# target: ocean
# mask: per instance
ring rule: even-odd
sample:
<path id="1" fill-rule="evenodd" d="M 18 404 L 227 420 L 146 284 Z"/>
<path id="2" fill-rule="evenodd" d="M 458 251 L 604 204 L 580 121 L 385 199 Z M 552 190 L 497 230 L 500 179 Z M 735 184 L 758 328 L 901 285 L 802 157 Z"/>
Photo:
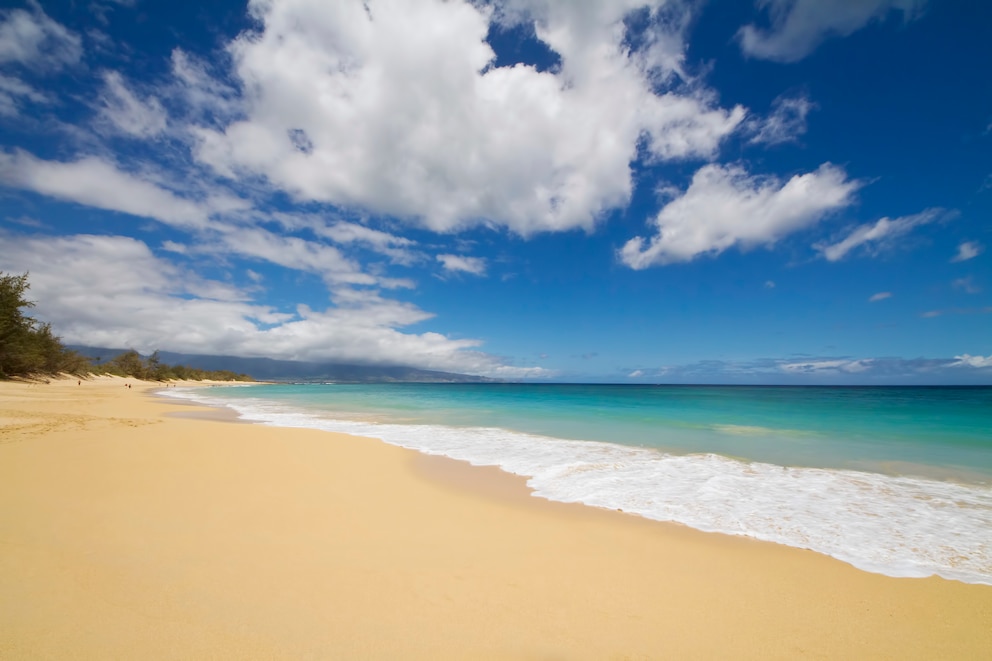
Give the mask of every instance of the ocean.
<path id="1" fill-rule="evenodd" d="M 161 394 L 232 408 L 247 420 L 275 426 L 316 428 L 378 438 L 395 445 L 484 465 L 493 465 L 527 478 L 537 497 L 614 509 L 703 530 L 750 537 L 825 553 L 867 571 L 902 577 L 938 576 L 971 583 L 992 584 L 992 387 L 792 387 L 508 384 L 287 384 L 168 389 Z"/>

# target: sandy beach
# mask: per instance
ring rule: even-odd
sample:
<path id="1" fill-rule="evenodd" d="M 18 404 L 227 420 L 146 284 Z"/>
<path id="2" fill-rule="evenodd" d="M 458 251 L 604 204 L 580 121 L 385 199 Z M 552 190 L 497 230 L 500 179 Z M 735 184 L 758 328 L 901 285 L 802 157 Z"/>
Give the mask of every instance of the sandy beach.
<path id="1" fill-rule="evenodd" d="M 373 440 L 315 431 L 237 424 L 229 414 L 170 401 L 151 394 L 159 385 L 105 377 L 81 382 L 0 383 L 0 658 L 7 659 L 821 659 L 981 659 L 992 649 L 992 587 L 939 579 L 900 579 L 871 574 L 816 553 L 649 521 L 617 512 L 549 502 L 530 496 L 523 479 L 497 471 L 421 455 Z"/>

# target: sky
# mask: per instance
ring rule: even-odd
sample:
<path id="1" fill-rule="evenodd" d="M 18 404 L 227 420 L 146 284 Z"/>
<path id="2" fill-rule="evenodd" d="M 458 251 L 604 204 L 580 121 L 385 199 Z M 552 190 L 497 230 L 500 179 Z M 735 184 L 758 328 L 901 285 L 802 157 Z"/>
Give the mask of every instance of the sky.
<path id="1" fill-rule="evenodd" d="M 0 272 L 29 274 L 35 315 L 70 344 L 310 361 L 402 365 L 515 380 L 639 383 L 992 384 L 992 39 L 992 3 L 945 0 L 263 0 L 184 3 L 162 0 L 29 1 L 0 3 Z"/>

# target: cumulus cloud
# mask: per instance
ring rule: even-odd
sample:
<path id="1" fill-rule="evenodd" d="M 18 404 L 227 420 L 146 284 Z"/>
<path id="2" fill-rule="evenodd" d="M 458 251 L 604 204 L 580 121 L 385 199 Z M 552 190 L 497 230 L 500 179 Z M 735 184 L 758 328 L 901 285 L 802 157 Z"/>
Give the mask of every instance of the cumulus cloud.
<path id="1" fill-rule="evenodd" d="M 320 311 L 301 305 L 291 312 L 253 303 L 247 292 L 222 281 L 204 279 L 154 255 L 144 242 L 128 237 L 81 235 L 57 237 L 32 237 L 6 233 L 0 236 L 0 271 L 30 273 L 33 297 L 38 301 L 36 316 L 52 323 L 67 343 L 134 348 L 144 352 L 161 349 L 181 352 L 380 364 L 399 364 L 507 378 L 538 378 L 551 374 L 542 368 L 510 365 L 496 357 L 478 350 L 479 340 L 449 338 L 441 334 L 403 332 L 403 328 L 432 316 L 409 303 L 386 299 L 369 290 L 338 290 L 334 306 Z"/>
<path id="2" fill-rule="evenodd" d="M 809 112 L 815 108 L 815 104 L 803 95 L 778 97 L 773 103 L 771 114 L 764 118 L 750 120 L 747 124 L 747 128 L 753 134 L 749 141 L 754 144 L 767 144 L 772 145 L 795 141 L 806 132 L 807 128 L 806 118 Z"/>
<path id="3" fill-rule="evenodd" d="M 872 224 L 866 224 L 856 227 L 844 238 L 834 243 L 821 243 L 814 246 L 829 261 L 837 261 L 842 259 L 852 251 L 860 247 L 871 253 L 876 252 L 916 227 L 953 218 L 956 214 L 940 208 L 931 208 L 917 214 L 892 219 L 884 217 Z"/>
<path id="4" fill-rule="evenodd" d="M 869 298 L 869 302 L 876 302 L 887 299 L 892 297 L 892 292 L 879 292 L 874 294 Z"/>
<path id="5" fill-rule="evenodd" d="M 462 272 L 480 276 L 485 275 L 487 266 L 485 258 L 481 258 L 455 255 L 451 254 L 439 254 L 436 258 L 442 265 L 445 270 L 455 272 Z"/>
<path id="6" fill-rule="evenodd" d="M 847 179 L 846 173 L 839 167 L 826 163 L 814 172 L 794 176 L 785 182 L 773 177 L 759 177 L 748 174 L 741 166 L 709 164 L 696 172 L 688 189 L 666 205 L 652 221 L 658 232 L 647 241 L 642 237 L 636 237 L 627 242 L 620 251 L 621 260 L 633 269 L 642 269 L 650 266 L 689 261 L 701 255 L 716 255 L 735 245 L 745 249 L 755 246 L 772 244 L 787 235 L 816 223 L 829 214 L 850 204 L 861 183 Z"/>
<path id="7" fill-rule="evenodd" d="M 992 355 L 987 356 L 963 354 L 955 357 L 955 361 L 949 366 L 956 367 L 987 368 L 992 368 Z"/>
<path id="8" fill-rule="evenodd" d="M 873 20 L 882 19 L 894 10 L 900 12 L 904 20 L 912 20 L 921 14 L 928 0 L 833 0 L 828 2 L 823 0 L 756 0 L 757 6 L 767 10 L 770 21 L 770 28 L 764 29 L 752 24 L 742 27 L 736 34 L 743 52 L 752 57 L 782 62 L 795 62 L 807 56 L 824 40 L 833 36 L 844 37 L 856 32 Z"/>
<path id="9" fill-rule="evenodd" d="M 972 241 L 973 242 L 962 242 L 958 247 L 958 252 L 951 260 L 951 262 L 960 262 L 969 260 L 977 256 L 983 252 L 983 247 L 980 243 Z"/>
<path id="10" fill-rule="evenodd" d="M 450 231 L 481 223 L 506 227 L 520 234 L 578 228 L 591 229 L 604 213 L 629 202 L 632 186 L 630 163 L 643 154 L 654 159 L 710 158 L 745 117 L 743 108 L 721 109 L 703 85 L 691 85 L 672 92 L 655 90 L 660 71 L 672 72 L 684 48 L 678 30 L 667 23 L 662 0 L 597 0 L 580 4 L 558 0 L 513 0 L 493 6 L 459 0 L 382 0 L 373 4 L 285 0 L 249 3 L 259 29 L 241 35 L 230 46 L 235 78 L 244 89 L 242 116 L 221 126 L 194 126 L 195 157 L 222 176 L 257 175 L 300 200 L 322 202 L 405 219 L 436 231 Z M 495 53 L 485 39 L 492 24 L 511 20 L 531 24 L 538 38 L 562 58 L 560 69 L 540 71 L 531 65 L 495 66 Z M 625 17 L 638 8 L 647 10 L 656 34 L 633 53 L 625 44 Z"/>

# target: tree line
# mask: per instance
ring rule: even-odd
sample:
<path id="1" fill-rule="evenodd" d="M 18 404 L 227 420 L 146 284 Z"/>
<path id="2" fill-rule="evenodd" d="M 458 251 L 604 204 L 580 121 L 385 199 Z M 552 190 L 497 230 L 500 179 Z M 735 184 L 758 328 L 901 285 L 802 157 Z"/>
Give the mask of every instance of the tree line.
<path id="1" fill-rule="evenodd" d="M 169 365 L 161 362 L 157 351 L 147 358 L 143 358 L 136 350 L 128 350 L 106 361 L 94 360 L 64 346 L 49 323 L 42 323 L 25 313 L 34 306 L 34 302 L 27 299 L 26 294 L 30 286 L 27 273 L 20 275 L 5 274 L 0 270 L 0 379 L 50 375 L 65 373 L 79 376 L 107 374 L 146 380 L 221 380 L 253 381 L 250 376 L 226 370 L 203 370 L 181 365 Z"/>

